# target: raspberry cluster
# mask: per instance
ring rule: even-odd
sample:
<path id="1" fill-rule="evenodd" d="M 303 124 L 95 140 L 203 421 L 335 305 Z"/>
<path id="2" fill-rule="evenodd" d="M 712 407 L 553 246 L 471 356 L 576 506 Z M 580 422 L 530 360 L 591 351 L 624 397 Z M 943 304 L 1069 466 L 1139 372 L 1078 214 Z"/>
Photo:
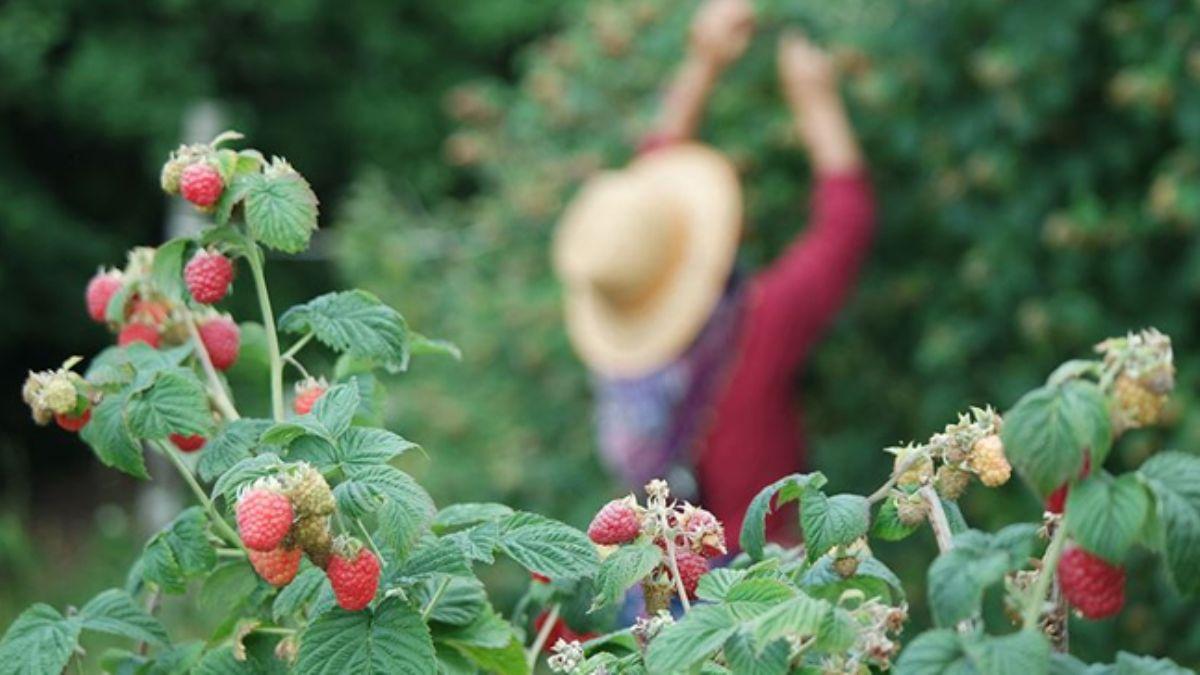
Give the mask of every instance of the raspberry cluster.
<path id="1" fill-rule="evenodd" d="M 1114 434 L 1119 436 L 1128 430 L 1159 424 L 1163 421 L 1166 403 L 1175 385 L 1175 369 L 1170 338 L 1154 329 L 1148 329 L 1119 338 L 1108 339 L 1096 346 L 1096 351 L 1103 356 L 1103 366 L 1113 383 L 1110 392 L 1110 414 Z"/>

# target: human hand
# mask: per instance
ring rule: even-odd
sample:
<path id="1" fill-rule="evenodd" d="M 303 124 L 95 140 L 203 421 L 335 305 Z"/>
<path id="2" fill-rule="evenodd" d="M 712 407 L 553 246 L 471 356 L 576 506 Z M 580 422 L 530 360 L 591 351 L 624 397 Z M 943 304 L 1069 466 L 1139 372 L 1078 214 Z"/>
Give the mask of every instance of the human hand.
<path id="1" fill-rule="evenodd" d="M 832 172 L 851 170 L 859 166 L 862 161 L 856 138 L 845 111 L 838 91 L 836 73 L 831 59 L 825 52 L 811 43 L 801 33 L 786 33 L 780 40 L 778 51 L 778 65 L 782 88 L 796 120 L 797 127 L 810 153 L 814 165 L 819 171 Z"/>
<path id="2" fill-rule="evenodd" d="M 830 94 L 836 95 L 836 75 L 832 61 L 828 55 L 799 32 L 792 31 L 787 33 L 780 39 L 777 56 L 779 75 L 785 95 L 793 107 L 802 107 L 808 102 L 818 98 L 825 98 Z"/>
<path id="3" fill-rule="evenodd" d="M 715 68 L 723 68 L 741 56 L 747 47 L 753 34 L 755 20 L 753 7 L 748 0 L 707 0 L 695 16 L 691 28 L 691 42 L 693 54 Z"/>

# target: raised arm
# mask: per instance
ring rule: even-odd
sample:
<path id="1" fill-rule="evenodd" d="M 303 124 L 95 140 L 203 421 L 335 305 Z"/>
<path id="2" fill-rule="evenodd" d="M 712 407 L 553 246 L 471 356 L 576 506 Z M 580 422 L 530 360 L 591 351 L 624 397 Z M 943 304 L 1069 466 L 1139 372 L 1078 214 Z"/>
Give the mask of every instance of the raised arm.
<path id="1" fill-rule="evenodd" d="M 788 34 L 780 42 L 778 59 L 782 88 L 812 162 L 815 181 L 809 225 L 801 236 L 758 278 L 755 317 L 774 354 L 775 364 L 788 379 L 843 303 L 869 246 L 874 220 L 874 204 L 859 147 L 842 102 L 831 62 L 825 53 L 797 34 Z"/>
<path id="2" fill-rule="evenodd" d="M 689 51 L 665 93 L 660 112 L 652 130 L 643 143 L 643 150 L 693 137 L 699 125 L 709 94 L 722 71 L 745 51 L 753 32 L 754 22 L 753 8 L 748 0 L 707 0 L 697 13 L 692 24 Z"/>

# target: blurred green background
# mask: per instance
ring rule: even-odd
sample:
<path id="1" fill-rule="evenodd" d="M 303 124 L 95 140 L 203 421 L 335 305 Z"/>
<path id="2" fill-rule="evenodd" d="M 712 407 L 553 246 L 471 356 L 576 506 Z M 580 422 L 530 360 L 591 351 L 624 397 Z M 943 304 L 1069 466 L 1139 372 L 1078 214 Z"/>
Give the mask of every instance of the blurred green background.
<path id="1" fill-rule="evenodd" d="M 461 345 L 463 363 L 424 358 L 391 385 L 389 425 L 430 450 L 407 465 L 439 502 L 500 500 L 584 526 L 597 505 L 617 492 L 595 461 L 586 376 L 566 344 L 546 249 L 556 216 L 583 176 L 626 160 L 654 110 L 657 92 L 682 53 L 695 0 L 318 2 L 8 0 L 0 9 L 0 284 L 6 317 L 0 335 L 7 400 L 0 428 L 0 626 L 34 598 L 63 606 L 119 581 L 141 541 L 131 483 L 98 467 L 84 447 L 60 431 L 34 429 L 16 395 L 25 369 L 55 366 L 65 354 L 91 354 L 110 338 L 83 315 L 82 287 L 99 264 L 119 264 L 127 246 L 161 240 L 168 205 L 157 188 L 157 169 L 199 106 L 215 103 L 227 126 L 246 132 L 254 146 L 288 156 L 322 196 L 324 235 L 312 259 L 275 262 L 268 273 L 281 308 L 340 283 L 364 286 L 398 307 L 420 331 Z M 1200 289 L 1200 4 L 1168 0 L 758 0 L 762 29 L 748 55 L 725 75 L 701 136 L 733 157 L 745 178 L 750 226 L 742 261 L 750 270 L 770 260 L 804 225 L 810 175 L 777 90 L 773 41 L 784 26 L 800 26 L 832 49 L 872 170 L 880 205 L 880 234 L 857 292 L 797 387 L 808 410 L 812 468 L 827 472 L 836 490 L 869 490 L 889 471 L 880 447 L 927 437 L 969 404 L 1008 407 L 1063 359 L 1084 356 L 1100 338 L 1153 324 L 1175 338 L 1180 383 L 1168 426 L 1124 437 L 1109 467 L 1134 466 L 1160 447 L 1200 448 L 1198 325 L 1193 319 Z M 1106 658 L 1120 647 L 1200 665 L 1200 606 L 1174 597 L 1156 561 L 1136 556 L 1130 569 L 1130 606 L 1115 620 L 1073 627 L 1074 648 L 1085 657 Z M 963 504 L 969 522 L 985 528 L 1039 517 L 1040 507 L 1019 484 L 997 491 L 972 490 Z M 920 583 L 934 544 L 925 534 L 878 552 L 914 585 L 914 616 L 925 621 Z M 243 283 L 229 306 L 250 319 Z M 516 577 L 501 574 L 494 581 L 511 598 Z"/>

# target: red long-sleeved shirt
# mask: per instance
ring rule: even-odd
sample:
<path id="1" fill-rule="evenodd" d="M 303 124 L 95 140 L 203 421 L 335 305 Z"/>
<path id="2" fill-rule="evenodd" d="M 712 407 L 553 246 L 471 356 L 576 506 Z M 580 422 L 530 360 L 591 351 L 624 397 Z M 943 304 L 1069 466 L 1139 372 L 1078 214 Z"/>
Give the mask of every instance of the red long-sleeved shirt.
<path id="1" fill-rule="evenodd" d="M 747 505 L 763 487 L 786 475 L 803 470 L 805 451 L 802 410 L 795 400 L 795 382 L 809 352 L 842 305 L 868 249 L 874 224 L 874 202 L 865 172 L 819 175 L 814 190 L 809 228 L 772 264 L 750 280 L 735 350 L 722 388 L 717 391 L 710 426 L 696 450 L 695 462 L 702 503 L 724 523 L 730 549 L 735 550 Z M 788 521 L 774 516 L 768 520 L 767 537 L 777 538 L 788 530 Z"/>

